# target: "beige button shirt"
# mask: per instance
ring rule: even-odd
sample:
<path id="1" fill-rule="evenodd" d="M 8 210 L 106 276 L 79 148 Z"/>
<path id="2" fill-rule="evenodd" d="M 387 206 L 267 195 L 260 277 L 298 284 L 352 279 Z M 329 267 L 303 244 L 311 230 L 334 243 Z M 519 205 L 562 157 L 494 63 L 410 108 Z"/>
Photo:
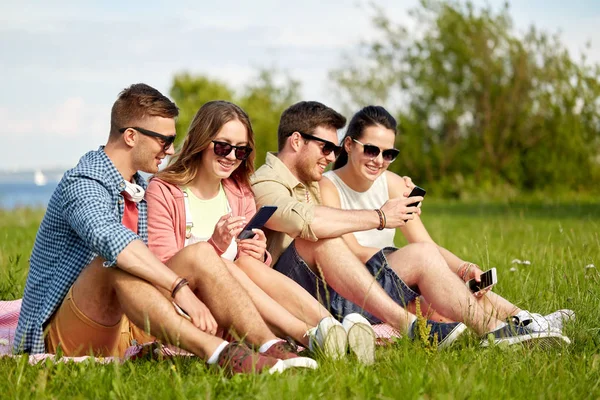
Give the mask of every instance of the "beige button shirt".
<path id="1" fill-rule="evenodd" d="M 314 241 L 318 239 L 309 225 L 313 222 L 315 205 L 321 204 L 321 200 L 318 183 L 314 182 L 308 186 L 300 182 L 274 153 L 267 153 L 266 163 L 255 172 L 251 179 L 251 183 L 258 209 L 264 205 L 271 205 L 278 206 L 277 210 L 267 223 L 264 230 L 267 237 L 268 252 L 273 256 L 273 266 L 280 256 L 295 238 L 299 237 L 306 240 Z"/>

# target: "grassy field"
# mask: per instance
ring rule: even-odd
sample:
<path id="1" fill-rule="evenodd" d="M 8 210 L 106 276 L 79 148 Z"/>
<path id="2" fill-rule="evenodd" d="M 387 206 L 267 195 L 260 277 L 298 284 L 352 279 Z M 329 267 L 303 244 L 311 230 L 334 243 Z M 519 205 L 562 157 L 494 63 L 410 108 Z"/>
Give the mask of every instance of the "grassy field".
<path id="1" fill-rule="evenodd" d="M 547 351 L 514 347 L 507 349 L 495 348 L 480 350 L 474 337 L 465 338 L 452 348 L 438 352 L 426 352 L 420 344 L 402 340 L 390 347 L 378 349 L 378 362 L 372 367 L 359 366 L 351 359 L 335 362 L 320 360 L 320 369 L 316 371 L 287 373 L 279 376 L 236 376 L 229 380 L 196 359 L 180 359 L 161 361 L 141 360 L 119 364 L 101 365 L 93 363 L 28 365 L 26 359 L 0 359 L 0 398 L 198 398 L 264 398 L 268 399 L 365 398 L 381 399 L 392 398 L 600 398 L 600 273 L 600 204 L 591 202 L 564 203 L 536 202 L 515 204 L 445 203 L 430 200 L 424 207 L 423 218 L 431 234 L 437 242 L 465 259 L 479 263 L 483 268 L 494 267 L 498 269 L 499 283 L 495 290 L 524 308 L 547 314 L 562 307 L 576 310 L 577 320 L 564 330 L 573 342 L 571 346 Z M 27 270 L 27 262 L 42 212 L 27 210 L 0 212 L 0 299 L 13 299 L 21 296 Z M 513 259 L 530 260 L 530 265 L 512 264 Z"/>

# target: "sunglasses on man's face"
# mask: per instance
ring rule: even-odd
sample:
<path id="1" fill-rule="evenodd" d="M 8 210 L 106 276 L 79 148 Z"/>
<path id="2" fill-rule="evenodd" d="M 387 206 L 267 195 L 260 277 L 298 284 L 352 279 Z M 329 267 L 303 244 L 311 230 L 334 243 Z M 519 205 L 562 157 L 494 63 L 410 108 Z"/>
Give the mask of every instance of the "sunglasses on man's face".
<path id="1" fill-rule="evenodd" d="M 119 129 L 119 133 L 123 133 L 128 129 L 132 129 L 139 132 L 144 135 L 151 137 L 158 138 L 163 146 L 163 151 L 167 151 L 171 146 L 174 142 L 176 138 L 176 135 L 163 135 L 159 133 L 145 129 L 137 127 L 127 127 Z"/>
<path id="2" fill-rule="evenodd" d="M 342 147 L 337 145 L 330 141 L 320 138 L 316 136 L 297 131 L 305 140 L 310 140 L 319 142 L 324 144 L 321 147 L 321 151 L 324 156 L 327 156 L 333 152 L 335 157 L 338 157 L 341 151 Z M 286 136 L 291 136 L 294 132 L 291 133 Z"/>
<path id="3" fill-rule="evenodd" d="M 399 154 L 399 150 L 394 148 L 390 149 L 382 150 L 378 147 L 374 145 L 368 144 L 364 144 L 359 141 L 355 139 L 351 139 L 355 142 L 363 146 L 363 151 L 366 156 L 372 159 L 376 158 L 381 152 L 383 161 L 387 163 L 391 163 L 397 158 Z"/>
<path id="4" fill-rule="evenodd" d="M 217 141 L 213 140 L 212 142 L 214 145 L 213 150 L 216 155 L 221 157 L 225 157 L 229 155 L 233 149 L 235 150 L 234 154 L 236 159 L 242 161 L 247 159 L 250 155 L 253 150 L 251 147 L 246 145 L 242 146 L 236 146 L 226 142 Z"/>

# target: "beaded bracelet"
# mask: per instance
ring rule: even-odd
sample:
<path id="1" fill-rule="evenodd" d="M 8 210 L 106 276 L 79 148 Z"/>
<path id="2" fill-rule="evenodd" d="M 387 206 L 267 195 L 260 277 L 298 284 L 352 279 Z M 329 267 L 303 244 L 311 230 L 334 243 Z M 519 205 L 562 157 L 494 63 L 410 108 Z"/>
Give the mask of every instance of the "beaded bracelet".
<path id="1" fill-rule="evenodd" d="M 174 299 L 176 294 L 179 290 L 185 286 L 189 285 L 189 283 L 186 278 L 181 278 L 177 284 L 174 288 L 171 293 L 171 297 Z"/>
<path id="2" fill-rule="evenodd" d="M 378 228 L 376 229 L 379 230 L 383 230 L 385 227 L 386 223 L 385 216 L 382 210 L 380 209 L 375 209 L 378 215 L 380 223 Z"/>

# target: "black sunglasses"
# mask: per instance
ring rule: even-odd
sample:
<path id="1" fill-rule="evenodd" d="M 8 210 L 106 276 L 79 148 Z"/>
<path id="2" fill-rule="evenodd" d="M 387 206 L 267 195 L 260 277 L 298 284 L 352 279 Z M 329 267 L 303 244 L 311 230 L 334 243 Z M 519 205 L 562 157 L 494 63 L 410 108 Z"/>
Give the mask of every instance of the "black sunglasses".
<path id="1" fill-rule="evenodd" d="M 321 151 L 324 156 L 328 156 L 332 151 L 336 157 L 338 157 L 343 147 L 337 145 L 330 141 L 320 138 L 316 136 L 297 131 L 294 131 L 299 133 L 304 140 L 311 140 L 323 143 L 325 144 L 321 147 Z M 287 136 L 291 136 L 294 132 L 287 134 Z"/>
<path id="2" fill-rule="evenodd" d="M 231 153 L 232 149 L 234 149 L 235 158 L 242 161 L 247 159 L 250 155 L 253 150 L 250 146 L 236 146 L 226 142 L 217 141 L 213 140 L 212 142 L 214 145 L 213 149 L 214 153 L 218 156 L 225 157 Z"/>
<path id="3" fill-rule="evenodd" d="M 359 141 L 355 139 L 351 139 L 355 142 L 363 146 L 363 151 L 366 156 L 372 159 L 377 157 L 382 152 L 382 157 L 384 162 L 391 163 L 397 158 L 399 154 L 399 150 L 394 148 L 381 151 L 379 147 L 369 144 L 364 144 Z"/>
<path id="4" fill-rule="evenodd" d="M 157 138 L 162 142 L 163 146 L 163 151 L 167 151 L 174 142 L 176 138 L 176 135 L 163 135 L 159 133 L 145 129 L 137 127 L 125 127 L 119 129 L 119 133 L 124 133 L 128 129 L 132 129 L 137 131 L 146 136 Z"/>

